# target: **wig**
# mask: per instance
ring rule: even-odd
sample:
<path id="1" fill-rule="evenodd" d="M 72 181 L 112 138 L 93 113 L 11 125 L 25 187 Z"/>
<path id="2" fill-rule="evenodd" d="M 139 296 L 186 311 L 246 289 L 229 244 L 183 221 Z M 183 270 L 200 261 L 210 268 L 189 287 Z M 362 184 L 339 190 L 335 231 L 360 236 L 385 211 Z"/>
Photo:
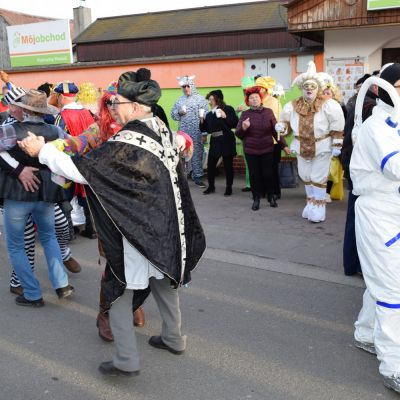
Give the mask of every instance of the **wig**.
<path id="1" fill-rule="evenodd" d="M 99 118 L 100 136 L 103 142 L 105 142 L 122 128 L 118 125 L 112 116 L 108 108 L 107 103 L 111 101 L 112 97 L 115 97 L 110 93 L 105 91 L 103 95 L 100 99 L 99 104 Z"/>
<path id="2" fill-rule="evenodd" d="M 248 107 L 249 105 L 249 98 L 251 94 L 257 94 L 260 96 L 261 102 L 262 102 L 264 98 L 264 94 L 262 92 L 261 87 L 257 86 L 253 86 L 253 87 L 246 88 L 244 92 L 245 92 L 245 102 Z"/>

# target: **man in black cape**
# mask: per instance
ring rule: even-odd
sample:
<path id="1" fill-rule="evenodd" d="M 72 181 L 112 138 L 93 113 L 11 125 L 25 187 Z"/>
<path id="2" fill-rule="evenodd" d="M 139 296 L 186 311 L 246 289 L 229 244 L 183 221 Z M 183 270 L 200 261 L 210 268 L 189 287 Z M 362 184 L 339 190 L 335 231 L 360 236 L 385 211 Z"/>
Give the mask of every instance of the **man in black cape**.
<path id="1" fill-rule="evenodd" d="M 30 154 L 38 154 L 40 162 L 47 165 L 53 172 L 76 182 L 85 184 L 86 194 L 96 227 L 107 261 L 104 283 L 105 297 L 110 306 L 110 322 L 115 341 L 116 351 L 112 361 L 102 363 L 99 368 L 103 374 L 132 376 L 137 374 L 140 368 L 132 319 L 132 310 L 141 305 L 151 290 L 158 306 L 163 322 L 160 336 L 151 336 L 149 345 L 178 354 L 184 353 L 187 338 L 181 334 L 181 318 L 177 288 L 191 281 L 191 272 L 199 261 L 205 249 L 205 237 L 194 207 L 180 158 L 176 137 L 171 134 L 160 119 L 152 115 L 151 108 L 161 97 L 161 89 L 155 80 L 144 80 L 134 72 L 128 72 L 121 75 L 118 86 L 118 92 L 113 105 L 119 123 L 123 126 L 122 130 L 101 146 L 84 156 L 70 157 L 59 151 L 50 143 L 45 145 L 43 139 L 32 135 L 19 145 Z"/>

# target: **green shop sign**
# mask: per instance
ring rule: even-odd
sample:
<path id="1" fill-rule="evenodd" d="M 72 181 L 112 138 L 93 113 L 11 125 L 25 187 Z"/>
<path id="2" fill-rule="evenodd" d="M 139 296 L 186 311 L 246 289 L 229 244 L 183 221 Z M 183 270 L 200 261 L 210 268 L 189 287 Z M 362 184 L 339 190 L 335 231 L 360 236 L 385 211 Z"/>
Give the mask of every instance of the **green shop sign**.
<path id="1" fill-rule="evenodd" d="M 371 11 L 378 10 L 394 8 L 400 8 L 400 0 L 367 0 L 367 10 Z"/>

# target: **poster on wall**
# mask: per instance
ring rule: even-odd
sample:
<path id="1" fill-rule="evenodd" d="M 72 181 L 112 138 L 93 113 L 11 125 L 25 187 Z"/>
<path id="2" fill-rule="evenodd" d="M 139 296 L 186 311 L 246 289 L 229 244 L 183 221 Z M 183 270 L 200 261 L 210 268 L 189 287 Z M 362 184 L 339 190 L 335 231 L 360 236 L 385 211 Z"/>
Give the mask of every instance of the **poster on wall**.
<path id="1" fill-rule="evenodd" d="M 367 10 L 370 11 L 387 9 L 396 8 L 400 8 L 400 1 L 398 0 L 368 0 L 367 3 Z"/>
<path id="2" fill-rule="evenodd" d="M 327 60 L 327 68 L 326 72 L 333 77 L 334 82 L 338 86 L 341 91 L 342 96 L 344 104 L 355 94 L 354 86 L 358 79 L 364 75 L 364 64 L 363 60 L 357 60 L 353 59 L 333 59 Z"/>
<path id="3" fill-rule="evenodd" d="M 11 66 L 16 67 L 46 65 L 55 64 L 65 64 L 73 62 L 69 20 L 57 20 L 53 21 L 21 25 L 7 26 L 8 45 L 10 56 Z"/>

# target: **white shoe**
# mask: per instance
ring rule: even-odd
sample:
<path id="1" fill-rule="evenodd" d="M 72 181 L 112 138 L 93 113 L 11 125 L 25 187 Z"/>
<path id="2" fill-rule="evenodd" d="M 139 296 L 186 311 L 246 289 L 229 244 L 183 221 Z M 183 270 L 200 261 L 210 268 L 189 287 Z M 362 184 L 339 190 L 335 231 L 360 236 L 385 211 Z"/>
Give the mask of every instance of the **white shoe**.
<path id="1" fill-rule="evenodd" d="M 399 393 L 400 393 L 400 377 L 390 376 L 392 377 L 384 376 L 383 378 L 383 382 L 384 386 Z"/>
<path id="2" fill-rule="evenodd" d="M 329 193 L 326 193 L 326 200 L 325 198 L 326 203 L 331 203 L 332 201 L 331 197 Z"/>
<path id="3" fill-rule="evenodd" d="M 307 203 L 302 212 L 302 218 L 307 219 L 308 219 L 309 211 L 309 210 L 311 206 L 311 204 L 307 202 Z"/>
<path id="4" fill-rule="evenodd" d="M 308 220 L 312 222 L 317 223 L 325 221 L 326 215 L 326 209 L 325 205 L 313 205 L 311 209 L 309 211 Z"/>
<path id="5" fill-rule="evenodd" d="M 365 351 L 371 354 L 377 355 L 376 354 L 376 349 L 373 343 L 364 342 L 362 341 L 354 340 L 354 346 Z"/>

